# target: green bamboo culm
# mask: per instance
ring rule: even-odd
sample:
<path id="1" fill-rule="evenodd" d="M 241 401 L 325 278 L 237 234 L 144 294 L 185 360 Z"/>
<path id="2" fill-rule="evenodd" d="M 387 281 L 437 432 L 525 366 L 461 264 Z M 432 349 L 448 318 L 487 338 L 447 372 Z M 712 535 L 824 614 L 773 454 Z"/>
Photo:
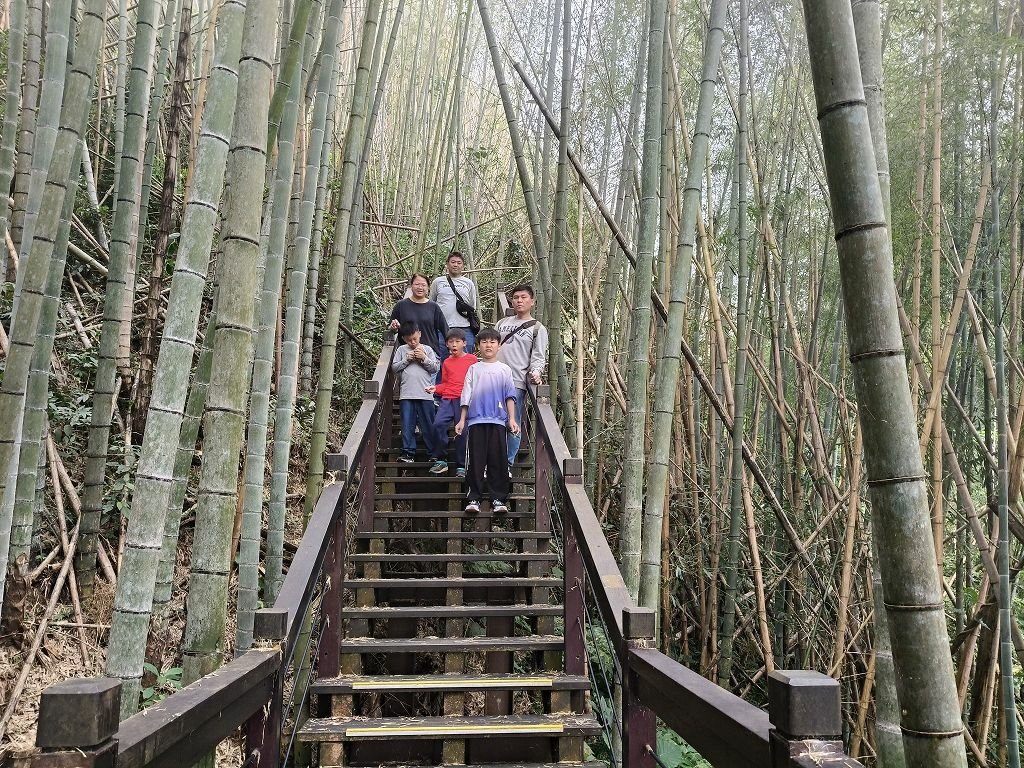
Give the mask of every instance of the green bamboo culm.
<path id="1" fill-rule="evenodd" d="M 921 457 L 898 316 L 891 247 L 879 185 L 849 0 L 805 0 L 803 7 L 828 184 L 834 218 L 849 349 L 863 435 L 867 483 L 873 510 L 872 523 L 880 565 L 891 637 L 907 764 L 940 768 L 962 768 L 967 765 L 960 710 L 948 643 L 941 587 L 935 565 L 924 469 Z"/>
<path id="2" fill-rule="evenodd" d="M 288 475 L 294 410 L 297 388 L 296 372 L 300 338 L 303 328 L 303 314 L 312 232 L 316 215 L 315 203 L 322 184 L 320 173 L 328 173 L 323 161 L 330 96 L 336 84 L 337 66 L 337 50 L 341 29 L 341 17 L 346 0 L 330 0 L 327 9 L 326 23 L 308 146 L 296 237 L 288 257 L 284 329 L 281 347 L 281 365 L 274 422 L 273 453 L 267 539 L 267 572 L 278 577 L 272 594 L 279 592 L 281 580 Z"/>
<path id="3" fill-rule="evenodd" d="M 13 318 L 10 335 L 10 346 L 0 391 L 0 536 L 0 607 L 2 603 L 9 549 L 24 408 L 32 358 L 40 321 L 44 293 L 59 233 L 60 220 L 67 194 L 74 195 L 80 154 L 81 137 L 85 130 L 102 29 L 102 0 L 90 0 L 83 9 L 74 61 L 66 76 L 68 98 L 64 100 L 50 170 L 42 196 L 42 206 L 37 228 L 40 236 L 32 241 L 30 250 L 23 262 L 21 272 L 24 276 L 21 306 Z"/>
<path id="4" fill-rule="evenodd" d="M 746 149 L 747 143 L 746 113 L 748 97 L 749 7 L 748 0 L 740 0 L 739 41 L 739 91 L 737 115 L 737 138 L 736 169 L 738 186 L 737 209 L 737 277 L 735 374 L 733 380 L 733 419 L 731 439 L 731 478 L 729 523 L 723 567 L 725 578 L 720 636 L 720 648 L 717 681 L 720 686 L 729 687 L 733 661 L 733 639 L 737 607 L 736 600 L 744 508 L 744 467 L 742 449 L 745 436 L 746 404 L 746 371 L 749 329 L 747 320 L 749 279 L 747 194 L 748 172 Z"/>
<path id="5" fill-rule="evenodd" d="M 891 222 L 889 167 L 882 72 L 880 4 L 877 0 L 855 0 L 851 3 L 858 48 L 858 54 L 880 189 L 886 221 Z M 881 768 L 903 768 L 906 764 L 902 734 L 899 725 L 900 717 L 888 624 L 884 604 L 885 600 L 877 558 L 872 557 L 873 600 L 875 608 L 875 641 L 874 648 L 876 660 L 875 685 L 875 748 Z"/>
<path id="6" fill-rule="evenodd" d="M 50 172 L 57 136 L 61 126 L 63 95 L 67 79 L 68 57 L 70 47 L 72 0 L 56 0 L 50 7 L 46 33 L 46 57 L 31 149 L 28 187 L 21 227 L 19 258 L 23 261 L 31 252 L 46 183 Z M 20 268 L 15 280 L 14 313 L 18 310 L 26 270 Z"/>
<path id="7" fill-rule="evenodd" d="M 233 523 L 238 495 L 238 461 L 243 441 L 252 357 L 262 205 L 253 204 L 252 190 L 262 190 L 267 168 L 267 134 L 275 43 L 274 30 L 278 7 L 276 0 L 250 0 L 247 6 L 239 69 L 239 82 L 227 169 L 228 186 L 222 235 L 223 258 L 219 265 L 217 321 L 213 342 L 213 365 L 203 421 L 204 451 L 200 476 L 187 608 L 188 617 L 183 638 L 183 682 L 189 683 L 217 668 L 222 662 L 227 611 Z"/>
<path id="8" fill-rule="evenodd" d="M 76 563 L 76 573 L 81 588 L 88 593 L 94 578 L 97 540 L 103 503 L 104 482 L 109 445 L 111 419 L 120 387 L 116 360 L 126 294 L 133 295 L 134 283 L 130 278 L 134 259 L 139 220 L 139 194 L 141 186 L 158 21 L 162 4 L 161 0 L 139 0 L 136 33 L 128 85 L 128 103 L 124 117 L 124 142 L 120 165 L 121 173 L 111 231 L 111 247 L 98 352 L 92 415 L 89 429 L 81 537 Z"/>
<path id="9" fill-rule="evenodd" d="M 266 248 L 266 258 L 255 339 L 244 470 L 245 487 L 238 555 L 239 583 L 237 610 L 236 652 L 243 652 L 251 646 L 254 615 L 258 605 L 259 555 L 263 516 L 270 395 L 275 355 L 275 339 L 279 314 L 286 242 L 286 236 L 295 151 L 296 124 L 300 91 L 301 69 L 295 66 L 290 74 L 292 80 L 282 114 L 277 139 L 277 159 L 271 190 L 270 228 Z M 282 580 L 280 558 L 272 567 L 268 536 L 267 577 L 265 581 L 265 604 L 273 605 Z M 292 43 L 293 47 L 303 48 L 303 38 Z M 297 25 L 292 25 L 292 33 L 296 35 Z M 283 529 L 281 544 L 283 551 Z"/>
<path id="10" fill-rule="evenodd" d="M 179 442 L 184 439 L 183 416 L 209 266 L 219 203 L 223 192 L 227 151 L 233 123 L 245 5 L 244 0 L 229 0 L 220 8 L 217 31 L 218 43 L 211 73 L 211 91 L 204 113 L 193 168 L 193 180 L 184 204 L 181 231 L 159 355 L 157 359 L 126 536 L 121 578 L 116 591 L 105 674 L 122 680 L 121 715 L 127 717 L 137 712 L 146 638 L 156 594 L 156 586 L 169 518 L 173 518 L 174 540 L 171 552 L 176 548 L 180 506 L 177 516 L 171 512 L 181 461 Z M 195 441 L 193 433 L 184 472 L 190 464 Z"/>
<path id="11" fill-rule="evenodd" d="M 709 151 L 711 126 L 727 9 L 727 0 L 712 0 L 705 43 L 701 83 L 680 214 L 680 235 L 672 271 L 668 315 L 659 343 L 659 359 L 655 380 L 655 396 L 652 408 L 653 431 L 651 460 L 648 474 L 641 547 L 640 605 L 657 610 L 662 581 L 661 542 L 676 395 L 681 371 L 681 349 L 693 256 L 696 240 L 696 224 L 700 209 L 701 186 Z"/>
<path id="12" fill-rule="evenodd" d="M 6 89 L 3 121 L 0 130 L 0 190 L 9 190 L 15 169 L 16 158 L 15 154 L 21 104 L 21 94 L 22 68 L 25 50 L 26 0 L 11 0 L 7 42 L 8 54 L 6 78 L 7 82 Z M 10 209 L 8 195 L 4 194 L 0 196 L 0 244 L 4 243 L 8 227 Z M 0 290 L 6 281 L 8 258 L 5 251 L 0 257 Z"/>
<path id="13" fill-rule="evenodd" d="M 355 202 L 359 160 L 362 154 L 365 134 L 370 68 L 381 10 L 381 0 L 367 0 L 350 113 L 344 141 L 342 173 L 339 188 L 334 244 L 331 255 L 326 320 L 322 337 L 315 409 L 311 439 L 310 458 L 304 509 L 307 519 L 311 512 L 322 487 L 324 471 L 323 461 L 334 381 L 338 341 L 345 286 L 347 236 Z"/>
<path id="14" fill-rule="evenodd" d="M 995 251 L 992 270 L 993 277 L 992 314 L 995 320 L 995 353 L 997 440 L 997 491 L 999 538 L 997 546 L 999 633 L 999 650 L 998 665 L 1000 677 L 1001 714 L 1004 722 L 1007 768 L 1020 768 L 1021 764 L 1017 716 L 1012 627 L 1015 618 L 1013 614 L 1013 582 L 1010 577 L 1009 476 L 1008 435 L 1009 431 L 1005 317 L 1002 281 L 1002 253 L 1000 247 L 1000 213 L 998 163 L 998 104 L 999 62 L 995 55 L 992 67 L 991 113 L 988 139 L 992 189 L 990 235 L 989 241 Z M 994 37 L 998 36 L 999 7 L 996 3 L 993 17 Z"/>
<path id="15" fill-rule="evenodd" d="M 505 115 L 517 171 L 530 225 L 534 253 L 538 266 L 540 281 L 535 286 L 538 306 L 545 305 L 544 287 L 550 284 L 550 275 L 547 266 L 548 260 L 547 248 L 541 223 L 541 217 L 536 197 L 536 191 L 518 125 L 519 118 L 508 87 L 497 39 L 492 24 L 490 10 L 487 0 L 476 0 L 487 43 L 497 86 Z"/>
<path id="16" fill-rule="evenodd" d="M 627 381 L 627 409 L 623 444 L 629 447 L 623 460 L 620 560 L 625 583 L 634 599 L 638 596 L 640 576 L 640 558 L 644 468 L 650 348 L 650 329 L 652 310 L 653 263 L 658 239 L 660 205 L 660 174 L 662 130 L 662 91 L 666 0 L 649 0 L 647 48 L 646 103 L 641 169 L 639 231 L 632 289 L 632 309 L 630 321 L 629 362 Z"/>
<path id="17" fill-rule="evenodd" d="M 21 104 L 17 144 L 17 153 L 12 194 L 13 209 L 10 213 L 8 228 L 14 249 L 20 253 L 21 233 L 30 179 L 36 121 L 39 103 L 43 26 L 42 0 L 29 0 L 27 8 L 27 27 L 25 35 L 25 46 L 21 73 L 23 84 L 20 94 Z"/>

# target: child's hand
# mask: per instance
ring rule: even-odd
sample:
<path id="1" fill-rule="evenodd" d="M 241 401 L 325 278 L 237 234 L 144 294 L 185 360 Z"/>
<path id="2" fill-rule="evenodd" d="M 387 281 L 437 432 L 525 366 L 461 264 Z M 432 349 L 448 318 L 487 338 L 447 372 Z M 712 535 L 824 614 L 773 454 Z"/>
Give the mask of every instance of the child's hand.
<path id="1" fill-rule="evenodd" d="M 430 385 L 426 387 L 425 386 L 424 391 L 432 395 L 435 394 L 436 390 L 436 385 Z"/>
<path id="2" fill-rule="evenodd" d="M 465 428 L 465 419 L 461 418 L 454 426 L 454 430 L 456 435 L 462 435 Z"/>
<path id="3" fill-rule="evenodd" d="M 422 346 L 417 346 L 410 354 L 411 359 L 419 361 L 424 361 L 426 356 Z"/>
<path id="4" fill-rule="evenodd" d="M 520 431 L 520 426 L 518 422 L 514 417 L 510 417 L 508 424 L 509 431 L 514 435 L 519 435 Z"/>

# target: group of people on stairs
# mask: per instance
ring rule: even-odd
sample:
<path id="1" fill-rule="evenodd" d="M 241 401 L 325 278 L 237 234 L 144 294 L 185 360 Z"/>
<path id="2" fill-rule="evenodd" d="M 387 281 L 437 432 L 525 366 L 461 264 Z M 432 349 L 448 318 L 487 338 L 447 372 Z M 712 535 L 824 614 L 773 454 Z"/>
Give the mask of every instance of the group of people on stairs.
<path id="1" fill-rule="evenodd" d="M 429 472 L 440 475 L 448 472 L 449 431 L 454 425 L 456 477 L 468 480 L 466 512 L 479 512 L 482 499 L 490 498 L 493 513 L 505 513 L 511 489 L 511 468 L 522 441 L 521 421 L 528 383 L 540 384 L 547 358 L 548 332 L 532 314 L 535 302 L 533 287 L 521 284 L 511 290 L 511 305 L 515 314 L 500 320 L 494 328 L 481 328 L 477 319 L 478 291 L 472 279 L 463 273 L 465 260 L 458 251 L 447 258 L 447 273 L 430 282 L 424 274 L 414 273 L 409 280 L 409 295 L 397 303 L 390 316 L 390 329 L 397 331 L 402 344 L 395 352 L 391 369 L 400 376 L 400 405 L 402 448 L 399 462 L 415 463 L 417 426 L 424 441 L 430 461 Z"/>

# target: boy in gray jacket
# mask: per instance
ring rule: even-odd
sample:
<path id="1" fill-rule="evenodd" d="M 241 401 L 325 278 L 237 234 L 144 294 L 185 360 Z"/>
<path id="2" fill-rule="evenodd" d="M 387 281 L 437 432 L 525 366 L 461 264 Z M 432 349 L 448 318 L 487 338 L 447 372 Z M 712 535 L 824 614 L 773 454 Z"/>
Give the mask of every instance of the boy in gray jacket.
<path id="1" fill-rule="evenodd" d="M 425 390 L 433 384 L 439 365 L 436 354 L 431 347 L 421 343 L 421 331 L 415 323 L 404 323 L 399 329 L 399 335 L 404 344 L 395 351 L 391 366 L 393 371 L 401 374 L 399 399 L 400 403 L 402 450 L 398 462 L 414 463 L 416 448 L 415 428 L 418 426 L 426 446 L 429 458 L 433 461 L 439 458 L 433 425 L 435 407 L 432 395 Z"/>
<path id="2" fill-rule="evenodd" d="M 511 305 L 516 315 L 503 318 L 495 327 L 500 336 L 499 360 L 511 368 L 516 394 L 516 410 L 520 424 L 524 424 L 527 383 L 539 384 L 547 362 L 548 344 L 548 333 L 546 328 L 531 315 L 535 302 L 534 291 L 531 285 L 518 285 L 511 290 Z M 508 462 L 510 468 L 513 464 L 521 442 L 521 432 L 508 437 Z"/>

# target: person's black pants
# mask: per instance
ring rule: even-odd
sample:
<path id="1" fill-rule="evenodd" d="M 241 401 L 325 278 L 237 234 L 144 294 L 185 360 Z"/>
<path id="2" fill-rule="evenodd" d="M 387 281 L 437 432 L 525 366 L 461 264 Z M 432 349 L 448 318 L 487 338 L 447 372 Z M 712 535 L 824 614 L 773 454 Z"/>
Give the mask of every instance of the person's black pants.
<path id="1" fill-rule="evenodd" d="M 469 485 L 469 499 L 480 500 L 489 497 L 493 500 L 507 501 L 511 490 L 511 484 L 508 472 L 507 455 L 507 430 L 505 426 L 491 423 L 485 423 L 468 426 L 468 442 L 467 473 Z M 489 492 L 485 494 L 485 483 Z"/>

